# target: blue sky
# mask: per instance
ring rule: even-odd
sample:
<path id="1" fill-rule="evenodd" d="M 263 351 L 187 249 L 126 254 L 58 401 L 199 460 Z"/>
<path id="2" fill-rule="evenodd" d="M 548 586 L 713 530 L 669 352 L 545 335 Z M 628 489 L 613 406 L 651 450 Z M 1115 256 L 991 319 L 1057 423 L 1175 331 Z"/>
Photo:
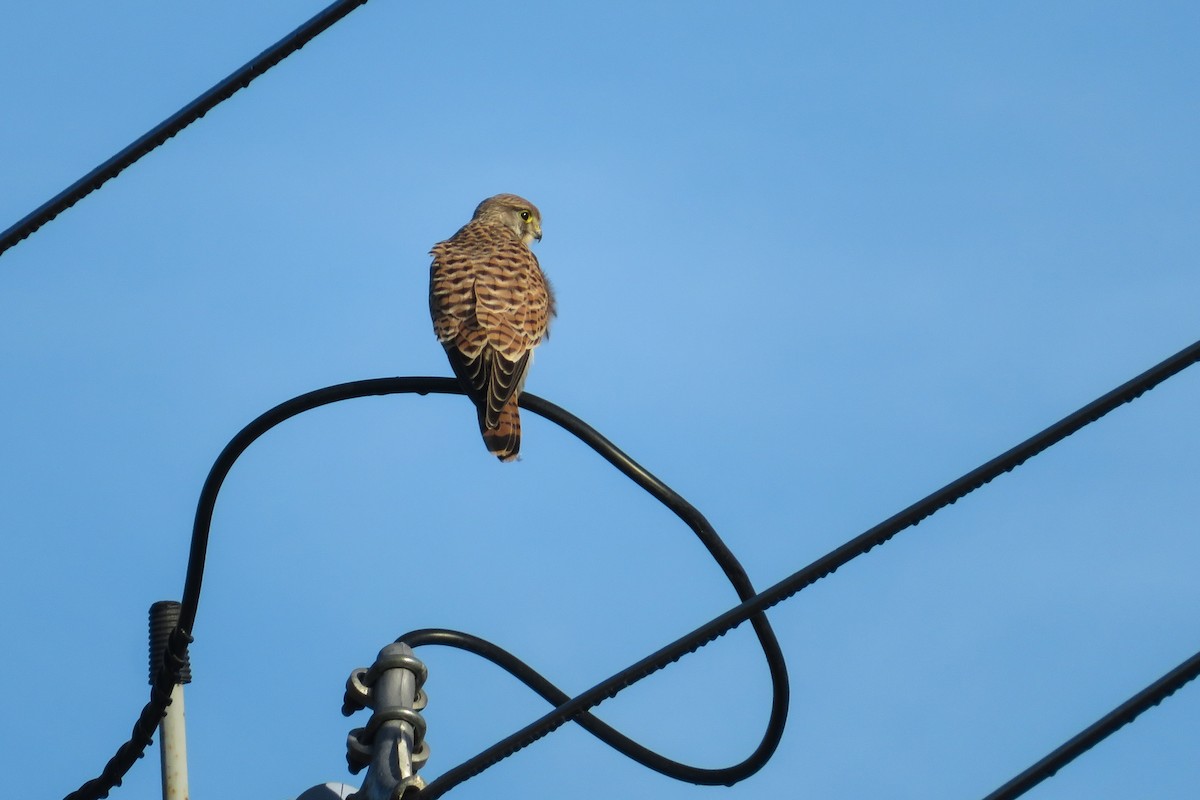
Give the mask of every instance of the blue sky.
<path id="1" fill-rule="evenodd" d="M 417 4 L 374 0 L 0 259 L 0 604 L 7 647 L 0 671 L 4 774 L 59 797 L 98 773 L 146 700 L 145 609 L 180 594 L 196 498 L 213 459 L 240 427 L 274 404 L 321 386 L 368 377 L 451 374 L 426 316 L 427 253 L 491 193 L 520 192 L 542 208 L 545 236 L 536 251 L 558 291 L 561 313 L 527 386 L 589 422 L 704 511 L 763 588 L 1199 338 L 1200 12 L 1193 3 L 629 3 Z M 581 691 L 735 603 L 715 566 L 672 516 L 555 427 L 527 414 L 522 462 L 503 466 L 487 455 L 462 397 L 392 397 L 351 401 L 286 422 L 238 462 L 218 502 L 188 691 L 192 791 L 196 797 L 292 797 L 317 782 L 355 779 L 345 771 L 341 698 L 345 677 L 405 630 L 444 625 L 504 645 L 568 691 Z M 679 785 L 617 756 L 577 729 L 565 729 L 456 789 L 451 796 L 722 798 L 980 798 L 1196 651 L 1200 369 L 1194 368 L 776 608 L 771 615 L 791 667 L 793 711 L 776 759 L 734 789 Z M 20 3 L 7 10 L 0 34 L 0 227 L 14 222 L 318 11 L 324 2 L 129 3 Z M 758 742 L 768 709 L 766 669 L 748 631 L 738 631 L 600 707 L 603 718 L 676 759 L 714 768 L 740 761 Z M 1200 780 L 1200 687 L 1190 686 L 1026 796 L 1033 798 L 1193 797 Z M 430 779 L 544 713 L 543 703 L 495 668 L 460 653 L 428 648 Z M 157 797 L 155 757 L 139 762 L 114 797 Z"/>

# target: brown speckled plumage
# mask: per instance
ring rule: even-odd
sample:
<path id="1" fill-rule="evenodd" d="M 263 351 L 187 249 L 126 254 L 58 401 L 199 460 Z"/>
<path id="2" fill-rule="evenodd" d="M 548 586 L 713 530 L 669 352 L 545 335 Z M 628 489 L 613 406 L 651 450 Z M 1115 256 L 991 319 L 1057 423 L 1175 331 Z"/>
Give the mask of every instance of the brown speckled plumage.
<path id="1" fill-rule="evenodd" d="M 481 432 L 487 449 L 503 461 L 516 460 L 520 446 L 520 422 L 517 402 L 536 346 L 548 335 L 549 320 L 555 313 L 552 291 L 528 243 L 541 237 L 540 214 L 534 205 L 516 195 L 502 194 L 486 199 L 478 206 L 471 220 L 449 239 L 433 246 L 430 279 L 430 309 L 435 331 L 461 384 L 477 408 Z"/>

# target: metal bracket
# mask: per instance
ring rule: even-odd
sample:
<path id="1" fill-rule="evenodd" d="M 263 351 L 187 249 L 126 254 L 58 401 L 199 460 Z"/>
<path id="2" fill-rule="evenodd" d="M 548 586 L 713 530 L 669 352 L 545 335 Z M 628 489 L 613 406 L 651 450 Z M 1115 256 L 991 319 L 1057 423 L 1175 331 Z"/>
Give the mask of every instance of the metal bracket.
<path id="1" fill-rule="evenodd" d="M 367 766 L 368 772 L 362 788 L 351 797 L 357 800 L 401 800 L 413 790 L 424 788 L 424 780 L 415 773 L 428 761 L 430 750 L 425 740 L 426 724 L 419 711 L 426 707 L 427 698 L 422 688 L 429 672 L 407 644 L 400 642 L 386 646 L 369 669 L 354 669 L 347 682 L 342 712 L 346 717 L 363 708 L 372 708 L 373 714 L 365 727 L 353 729 L 347 738 L 347 760 L 350 771 L 355 774 Z"/>

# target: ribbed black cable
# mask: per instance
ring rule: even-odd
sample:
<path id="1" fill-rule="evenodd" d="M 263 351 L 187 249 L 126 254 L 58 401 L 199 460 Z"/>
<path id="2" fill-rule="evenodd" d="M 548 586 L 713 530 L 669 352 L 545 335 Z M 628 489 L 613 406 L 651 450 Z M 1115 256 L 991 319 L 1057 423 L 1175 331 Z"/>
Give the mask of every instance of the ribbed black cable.
<path id="1" fill-rule="evenodd" d="M 64 211 L 208 112 L 307 43 L 368 0 L 337 0 L 313 17 L 122 150 L 0 234 L 0 255 L 30 235 Z"/>
<path id="2" fill-rule="evenodd" d="M 187 648 L 191 638 L 177 627 L 169 635 L 163 654 L 163 663 L 153 681 L 149 701 L 143 708 L 134 724 L 130 737 L 106 764 L 99 776 L 84 783 L 81 787 L 65 796 L 65 800 L 94 800 L 107 797 L 110 790 L 120 785 L 123 778 L 152 742 L 152 737 L 171 701 L 172 690 L 186 662 Z"/>
<path id="3" fill-rule="evenodd" d="M 1064 766 L 1127 724 L 1131 723 L 1143 712 L 1157 705 L 1189 682 L 1200 676 L 1200 651 L 1144 689 L 985 798 L 983 800 L 1013 800 L 1055 774 Z"/>
<path id="4" fill-rule="evenodd" d="M 435 800 L 450 789 L 545 736 L 634 683 L 707 644 L 760 613 L 790 597 L 864 553 L 1021 464 L 1200 360 L 1200 340 L 1000 455 L 870 529 L 759 594 L 605 680 L 433 780 L 420 793 L 421 800 Z"/>

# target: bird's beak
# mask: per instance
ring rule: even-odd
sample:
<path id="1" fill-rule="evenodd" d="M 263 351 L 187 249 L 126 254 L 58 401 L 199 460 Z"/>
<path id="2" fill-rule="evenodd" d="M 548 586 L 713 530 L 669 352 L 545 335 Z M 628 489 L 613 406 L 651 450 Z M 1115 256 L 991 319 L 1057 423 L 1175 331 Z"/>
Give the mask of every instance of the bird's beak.
<path id="1" fill-rule="evenodd" d="M 539 224 L 539 226 L 535 227 L 534 232 L 534 237 L 536 241 L 541 241 L 542 237 L 542 231 Z"/>

